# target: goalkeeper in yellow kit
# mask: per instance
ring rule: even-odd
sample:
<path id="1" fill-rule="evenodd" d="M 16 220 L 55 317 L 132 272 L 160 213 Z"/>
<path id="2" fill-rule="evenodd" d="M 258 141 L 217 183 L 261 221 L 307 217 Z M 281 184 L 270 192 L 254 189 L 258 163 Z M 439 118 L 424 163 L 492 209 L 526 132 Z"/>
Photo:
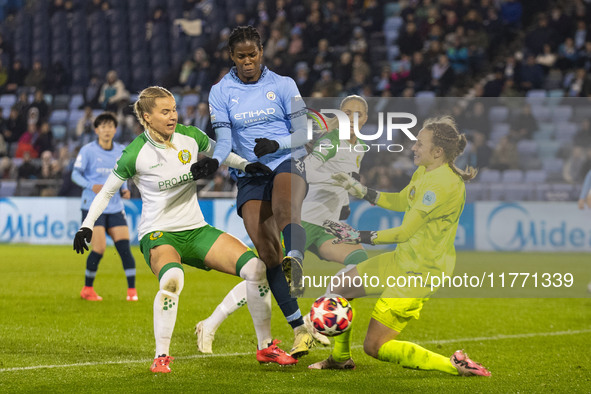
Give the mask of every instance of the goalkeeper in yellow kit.
<path id="1" fill-rule="evenodd" d="M 362 283 L 354 277 L 377 276 L 383 285 L 387 278 L 419 277 L 426 281 L 421 285 L 402 287 L 386 286 L 387 290 L 383 292 L 380 284 L 378 293 L 370 287 L 339 286 L 328 290 L 350 299 L 372 294 L 382 293 L 373 311 L 364 343 L 364 352 L 378 360 L 396 363 L 405 367 L 426 370 L 437 370 L 456 375 L 469 376 L 473 375 L 490 376 L 490 371 L 470 359 L 463 351 L 457 351 L 449 358 L 430 351 L 414 343 L 395 340 L 398 335 L 412 318 L 418 319 L 423 304 L 433 292 L 427 278 L 443 274 L 450 275 L 453 271 L 456 257 L 454 243 L 458 222 L 465 203 L 465 182 L 476 176 L 476 169 L 468 167 L 464 172 L 455 166 L 454 162 L 467 145 L 465 135 L 459 133 L 452 117 L 440 117 L 426 120 L 412 149 L 414 156 L 414 163 L 418 166 L 408 186 L 399 193 L 381 193 L 366 187 L 345 173 L 334 174 L 333 178 L 351 194 L 387 209 L 405 212 L 402 224 L 398 227 L 381 231 L 358 231 L 343 223 L 325 222 L 326 230 L 336 236 L 338 243 L 398 244 L 396 250 L 377 256 L 341 272 L 341 283 Z M 350 357 L 350 342 L 335 336 L 335 348 L 340 348 L 343 357 L 339 357 L 339 352 L 334 353 L 326 360 L 310 365 L 310 369 L 346 369 L 354 366 Z"/>

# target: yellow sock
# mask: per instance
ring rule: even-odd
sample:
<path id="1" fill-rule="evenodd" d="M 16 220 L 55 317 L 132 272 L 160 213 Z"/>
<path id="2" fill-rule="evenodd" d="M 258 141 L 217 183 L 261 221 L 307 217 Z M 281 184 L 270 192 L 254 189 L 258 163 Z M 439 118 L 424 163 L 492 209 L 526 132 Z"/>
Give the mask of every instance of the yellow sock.
<path id="1" fill-rule="evenodd" d="M 332 356 L 335 361 L 339 362 L 343 362 L 351 358 L 352 358 L 351 353 L 352 336 L 353 324 L 350 329 L 344 333 L 338 336 L 334 337 L 334 346 L 332 352 Z M 355 311 L 353 308 L 353 317 L 352 322 L 354 322 L 355 315 Z M 352 309 L 354 305 L 350 302 Z"/>
<path id="2" fill-rule="evenodd" d="M 450 359 L 436 353 L 430 351 L 416 344 L 410 342 L 391 340 L 382 345 L 378 352 L 378 359 L 380 360 L 399 364 L 404 367 L 425 370 L 437 370 L 458 376 L 458 371 L 452 364 Z"/>

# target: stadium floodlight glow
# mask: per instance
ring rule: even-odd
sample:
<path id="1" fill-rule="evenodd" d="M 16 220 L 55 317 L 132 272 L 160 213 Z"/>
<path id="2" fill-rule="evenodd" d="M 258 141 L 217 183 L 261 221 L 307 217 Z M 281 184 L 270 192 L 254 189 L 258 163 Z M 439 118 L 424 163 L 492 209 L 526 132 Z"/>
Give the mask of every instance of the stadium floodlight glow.
<path id="1" fill-rule="evenodd" d="M 394 130 L 400 130 L 412 141 L 418 140 L 409 129 L 417 125 L 417 119 L 414 114 L 405 112 L 378 112 L 378 129 L 374 135 L 365 135 L 360 132 L 358 124 L 358 113 L 354 114 L 353 130 L 358 139 L 365 141 L 373 141 L 378 139 L 383 135 L 385 127 L 387 141 L 393 140 L 393 134 Z M 307 135 L 309 140 L 313 140 L 313 125 L 314 121 L 319 124 L 319 117 L 325 126 L 327 123 L 322 115 L 331 114 L 335 116 L 338 121 L 339 140 L 349 140 L 351 137 L 351 126 L 349 118 L 343 111 L 335 109 L 321 109 L 319 112 L 313 111 L 316 116 L 307 119 Z M 404 123 L 395 123 L 394 120 L 402 118 L 410 120 L 410 122 Z M 387 120 L 384 128 L 384 117 Z"/>

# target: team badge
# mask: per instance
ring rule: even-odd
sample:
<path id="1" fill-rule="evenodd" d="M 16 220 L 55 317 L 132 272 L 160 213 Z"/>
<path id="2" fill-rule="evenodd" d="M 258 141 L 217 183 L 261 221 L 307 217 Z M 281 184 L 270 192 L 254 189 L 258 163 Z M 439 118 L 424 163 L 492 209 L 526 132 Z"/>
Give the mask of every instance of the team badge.
<path id="1" fill-rule="evenodd" d="M 276 94 L 272 91 L 270 91 L 266 93 L 267 100 L 268 99 L 272 101 L 274 101 L 276 98 Z"/>
<path id="2" fill-rule="evenodd" d="M 181 150 L 178 155 L 179 160 L 184 164 L 186 164 L 190 162 L 191 158 L 191 154 L 188 150 L 184 149 L 185 150 Z"/>
<path id="3" fill-rule="evenodd" d="M 150 234 L 149 239 L 153 241 L 158 239 L 162 237 L 163 235 L 164 234 L 160 231 L 157 231 Z"/>
<path id="4" fill-rule="evenodd" d="M 415 186 L 413 186 L 410 191 L 409 194 L 409 199 L 412 200 L 413 200 L 415 196 L 416 190 Z"/>
<path id="5" fill-rule="evenodd" d="M 434 204 L 436 200 L 436 196 L 434 192 L 430 191 L 428 191 L 424 194 L 422 203 L 427 206 L 433 205 Z"/>

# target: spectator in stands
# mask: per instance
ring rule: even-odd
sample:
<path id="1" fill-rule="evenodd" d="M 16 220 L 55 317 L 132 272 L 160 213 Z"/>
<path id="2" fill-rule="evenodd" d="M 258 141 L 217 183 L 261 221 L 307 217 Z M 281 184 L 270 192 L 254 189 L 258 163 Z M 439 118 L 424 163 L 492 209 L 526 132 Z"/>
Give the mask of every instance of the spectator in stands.
<path id="1" fill-rule="evenodd" d="M 529 52 L 535 55 L 542 53 L 543 47 L 544 44 L 548 44 L 554 47 L 556 40 L 556 35 L 555 31 L 548 26 L 548 21 L 546 15 L 541 15 L 538 19 L 537 27 L 525 36 L 525 46 Z"/>
<path id="2" fill-rule="evenodd" d="M 577 23 L 577 28 L 575 32 L 573 37 L 574 39 L 574 44 L 576 49 L 579 50 L 583 49 L 588 39 L 591 38 L 589 34 L 588 33 L 587 27 L 584 21 L 585 20 L 578 20 Z"/>
<path id="3" fill-rule="evenodd" d="M 489 167 L 489 166 L 493 152 L 489 145 L 487 144 L 487 140 L 485 134 L 478 131 L 474 131 L 469 137 L 470 145 L 469 143 L 468 151 L 462 156 L 466 156 L 466 165 L 472 166 L 479 169 L 485 168 Z"/>
<path id="4" fill-rule="evenodd" d="M 538 130 L 538 125 L 536 120 L 532 113 L 531 106 L 527 103 L 522 106 L 521 110 L 510 123 L 511 129 L 510 134 L 515 141 L 526 139 L 533 139 L 533 133 Z"/>
<path id="5" fill-rule="evenodd" d="M 34 60 L 32 68 L 26 76 L 24 80 L 24 86 L 28 88 L 30 92 L 34 92 L 36 90 L 44 90 L 46 83 L 46 74 L 43 69 L 42 64 L 39 60 Z"/>
<path id="6" fill-rule="evenodd" d="M 503 71 L 501 67 L 496 67 L 493 76 L 493 78 L 486 82 L 483 88 L 483 97 L 499 97 L 503 88 L 504 83 L 503 76 Z"/>
<path id="7" fill-rule="evenodd" d="M 42 90 L 39 89 L 35 91 L 34 96 L 33 102 L 29 105 L 27 111 L 30 111 L 31 108 L 36 108 L 38 111 L 38 121 L 44 121 L 49 119 L 49 115 L 50 109 L 47 103 L 44 98 L 44 94 Z"/>
<path id="8" fill-rule="evenodd" d="M 30 152 L 26 151 L 22 154 L 23 162 L 19 167 L 17 171 L 17 179 L 36 179 L 39 177 L 40 171 L 39 167 L 32 162 L 32 157 Z"/>
<path id="9" fill-rule="evenodd" d="M 2 57 L 6 62 L 10 62 L 12 60 L 13 52 L 13 47 L 11 43 L 4 40 L 4 38 L 2 34 L 0 34 L 0 57 Z"/>
<path id="10" fill-rule="evenodd" d="M 502 4 L 500 13 L 503 23 L 509 27 L 514 30 L 521 28 L 521 20 L 523 11 L 521 2 L 516 0 L 505 0 Z"/>
<path id="11" fill-rule="evenodd" d="M 23 66 L 22 62 L 18 59 L 17 59 L 12 63 L 12 67 L 9 73 L 7 83 L 5 89 L 5 93 L 11 93 L 15 94 L 18 88 L 24 86 L 24 81 L 27 74 L 27 70 Z"/>
<path id="12" fill-rule="evenodd" d="M 199 93 L 208 91 L 211 87 L 211 66 L 208 55 L 202 47 L 195 50 L 193 57 L 194 66 L 188 78 L 187 85 L 192 91 Z"/>
<path id="13" fill-rule="evenodd" d="M 78 121 L 76 127 L 76 133 L 77 145 L 82 146 L 87 144 L 94 140 L 95 136 L 94 129 L 94 118 L 91 106 L 85 106 L 83 115 Z"/>
<path id="14" fill-rule="evenodd" d="M 8 145 L 4 138 L 3 134 L 0 134 L 0 157 L 3 157 L 8 155 Z"/>
<path id="15" fill-rule="evenodd" d="M 500 97 L 509 99 L 505 100 L 501 99 L 501 102 L 508 103 L 506 102 L 511 102 L 511 99 L 517 97 L 522 97 L 522 94 L 515 88 L 515 84 L 513 79 L 506 79 L 504 82 Z"/>
<path id="16" fill-rule="evenodd" d="M 13 162 L 11 158 L 7 156 L 3 156 L 5 157 L 0 158 L 0 179 L 13 179 L 14 177 L 14 169 Z"/>
<path id="17" fill-rule="evenodd" d="M 558 51 L 558 58 L 556 62 L 556 66 L 561 70 L 565 70 L 573 68 L 576 64 L 578 59 L 578 55 L 577 50 L 574 45 L 574 41 L 571 37 L 567 37 L 565 41 L 559 46 Z"/>
<path id="18" fill-rule="evenodd" d="M 540 65 L 543 69 L 546 76 L 552 67 L 553 67 L 557 60 L 557 56 L 552 50 L 549 44 L 543 44 L 543 52 L 536 57 L 536 63 Z"/>
<path id="19" fill-rule="evenodd" d="M 547 25 L 554 31 L 559 42 L 567 38 L 572 32 L 572 23 L 571 18 L 563 13 L 562 9 L 558 6 L 554 6 L 551 11 L 549 20 Z"/>
<path id="20" fill-rule="evenodd" d="M 57 194 L 58 196 L 71 197 L 80 197 L 82 193 L 82 188 L 76 184 L 71 180 L 71 176 L 76 158 L 78 154 L 80 147 L 78 147 L 70 154 L 68 162 L 63 168 L 62 173 L 62 181 L 61 186 Z"/>
<path id="21" fill-rule="evenodd" d="M 587 161 L 586 149 L 580 146 L 574 146 L 571 153 L 566 160 L 562 169 L 562 176 L 564 181 L 570 183 L 580 183 L 587 172 L 583 170 Z"/>
<path id="22" fill-rule="evenodd" d="M 586 69 L 580 68 L 575 71 L 574 76 L 568 84 L 567 91 L 567 96 L 572 97 L 587 97 L 591 92 L 591 82 L 589 78 Z M 565 80 L 569 80 L 566 77 Z"/>
<path id="23" fill-rule="evenodd" d="M 506 170 L 515 169 L 519 169 L 519 157 L 516 144 L 513 140 L 506 136 L 505 136 L 500 139 L 498 144 L 495 148 L 492 154 L 490 161 L 490 168 L 503 171 Z"/>
<path id="24" fill-rule="evenodd" d="M 587 72 L 591 70 L 591 41 L 587 41 L 584 46 L 579 52 L 578 62 L 577 66 L 580 68 L 584 68 Z"/>
<path id="25" fill-rule="evenodd" d="M 527 56 L 526 64 L 521 66 L 520 74 L 520 78 L 521 88 L 525 90 L 536 89 L 541 89 L 544 79 L 544 75 L 543 70 L 540 65 L 536 63 L 535 57 L 532 53 Z"/>
<path id="26" fill-rule="evenodd" d="M 269 39 L 266 41 L 264 49 L 264 59 L 268 62 L 272 59 L 277 55 L 283 52 L 287 49 L 288 43 L 287 37 L 283 36 L 282 32 L 280 28 L 273 28 L 270 35 Z"/>
<path id="27" fill-rule="evenodd" d="M 349 50 L 355 54 L 359 54 L 363 55 L 367 53 L 368 45 L 367 41 L 365 37 L 365 32 L 363 28 L 358 26 L 353 29 L 353 34 L 351 39 L 349 43 Z"/>
<path id="28" fill-rule="evenodd" d="M 349 51 L 345 51 L 339 56 L 339 61 L 335 62 L 333 67 L 335 80 L 342 84 L 346 84 L 351 78 L 352 74 L 352 62 L 353 58 L 351 53 Z"/>
<path id="29" fill-rule="evenodd" d="M 201 101 L 197 106 L 197 110 L 194 117 L 194 121 L 193 125 L 197 127 L 208 135 L 212 138 L 215 138 L 215 134 L 211 125 L 210 119 L 209 106 L 207 102 Z"/>
<path id="30" fill-rule="evenodd" d="M 9 73 L 8 69 L 3 65 L 1 58 L 0 59 L 0 93 L 4 92 L 8 83 L 8 79 Z"/>
<path id="31" fill-rule="evenodd" d="M 99 77 L 95 74 L 91 74 L 90 80 L 88 84 L 84 89 L 83 94 L 83 98 L 84 102 L 80 109 L 89 106 L 93 109 L 101 109 L 101 104 L 99 103 L 99 99 L 101 91 L 102 84 Z"/>
<path id="32" fill-rule="evenodd" d="M 488 137 L 490 130 L 490 122 L 486 120 L 488 120 L 488 116 L 486 108 L 483 100 L 478 100 L 473 102 L 473 105 L 467 107 L 463 118 L 460 124 L 462 128 L 468 130 L 473 131 L 477 131 L 484 134 L 485 137 Z"/>
<path id="33" fill-rule="evenodd" d="M 403 31 L 399 34 L 398 43 L 401 54 L 405 54 L 409 56 L 418 51 L 421 51 L 423 47 L 423 41 L 419 34 L 416 25 L 413 21 L 405 25 Z"/>
<path id="34" fill-rule="evenodd" d="M 119 79 L 116 70 L 110 70 L 106 76 L 106 81 L 101 88 L 99 98 L 99 102 L 104 110 L 116 113 L 125 106 L 129 104 L 129 93 L 126 89 L 124 83 Z"/>
<path id="35" fill-rule="evenodd" d="M 321 91 L 324 97 L 337 97 L 342 90 L 342 85 L 337 81 L 333 80 L 332 76 L 332 72 L 329 70 L 325 70 L 321 72 L 321 78 L 314 86 L 314 91 Z"/>
<path id="36" fill-rule="evenodd" d="M 48 151 L 43 151 L 41 155 L 41 164 L 39 174 L 39 179 L 50 180 L 56 180 L 61 179 L 61 167 L 59 162 L 53 158 L 52 152 Z M 56 184 L 50 185 L 51 184 L 41 186 L 39 191 L 39 195 L 43 197 L 46 196 L 56 196 L 58 190 Z"/>
<path id="37" fill-rule="evenodd" d="M 450 66 L 448 58 L 445 54 L 440 54 L 437 63 L 434 64 L 431 69 L 431 84 L 432 88 L 436 91 L 437 95 L 441 96 L 445 96 L 448 92 L 452 85 L 454 81 L 455 77 L 453 70 Z"/>
<path id="38" fill-rule="evenodd" d="M 287 53 L 289 57 L 295 58 L 299 56 L 303 53 L 304 49 L 304 42 L 302 36 L 302 30 L 300 26 L 296 26 L 291 29 L 290 34 L 289 47 L 288 45 Z"/>
<path id="39" fill-rule="evenodd" d="M 427 90 L 430 85 L 430 73 L 429 66 L 425 63 L 424 58 L 422 52 L 414 52 L 412 59 L 411 68 L 409 76 L 409 81 L 406 86 L 412 87 L 416 91 L 420 91 Z"/>
<path id="40" fill-rule="evenodd" d="M 26 123 L 24 119 L 19 116 L 18 110 L 14 107 L 12 107 L 9 114 L 9 117 L 6 121 L 5 127 L 2 133 L 5 140 L 8 145 L 9 153 L 12 151 L 12 145 L 17 143 L 21 136 L 26 130 Z"/>
<path id="41" fill-rule="evenodd" d="M 302 61 L 297 63 L 295 67 L 296 75 L 294 79 L 302 96 L 307 98 L 311 94 L 314 84 L 310 76 L 309 68 L 306 62 Z"/>
<path id="42" fill-rule="evenodd" d="M 50 93 L 54 95 L 59 94 L 66 94 L 69 92 L 70 82 L 71 84 L 70 74 L 66 68 L 61 61 L 55 61 L 52 66 L 50 72 L 51 78 L 49 79 L 48 88 Z"/>
<path id="43" fill-rule="evenodd" d="M 385 90 L 391 90 L 391 82 L 390 77 L 391 71 L 389 66 L 383 66 L 379 76 L 374 77 L 374 87 L 373 92 L 375 96 L 381 96 Z"/>
<path id="44" fill-rule="evenodd" d="M 40 122 L 39 130 L 34 142 L 34 147 L 37 152 L 47 152 L 52 153 L 54 149 L 53 134 L 49 122 L 45 121 Z"/>

